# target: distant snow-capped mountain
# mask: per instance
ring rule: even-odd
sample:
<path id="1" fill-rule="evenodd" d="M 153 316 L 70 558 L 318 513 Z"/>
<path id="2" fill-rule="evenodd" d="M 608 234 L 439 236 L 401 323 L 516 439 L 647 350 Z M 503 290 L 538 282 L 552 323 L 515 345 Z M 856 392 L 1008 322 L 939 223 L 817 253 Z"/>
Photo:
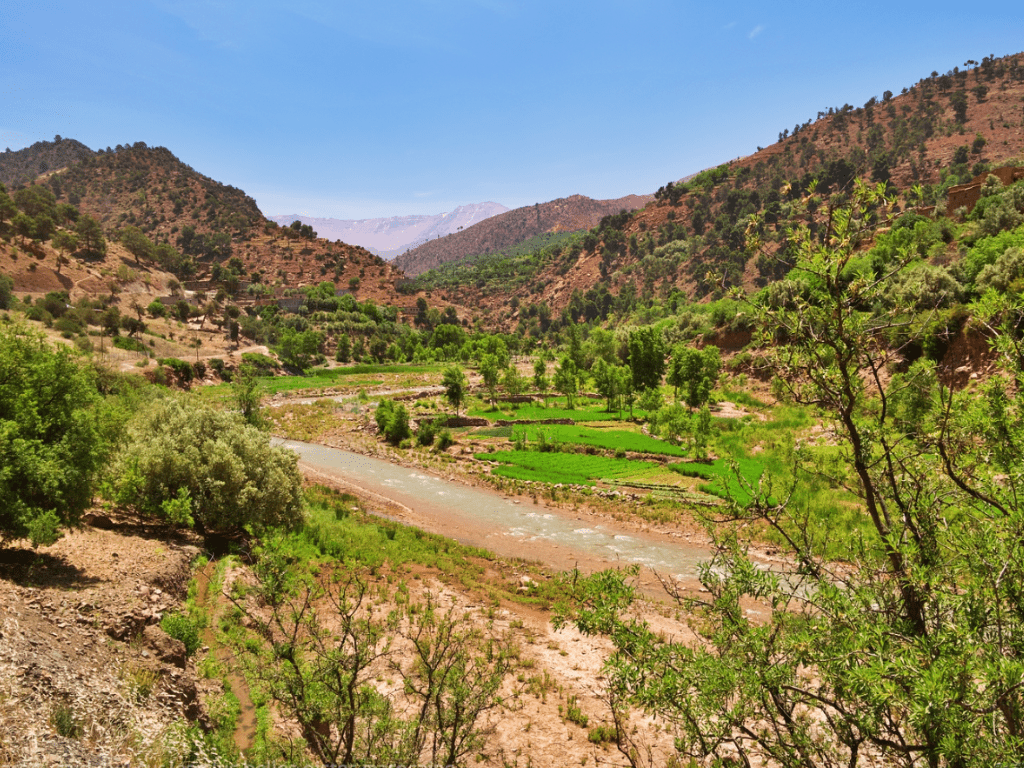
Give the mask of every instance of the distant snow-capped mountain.
<path id="1" fill-rule="evenodd" d="M 319 237 L 362 246 L 388 260 L 425 242 L 454 233 L 486 219 L 510 210 L 502 205 L 491 201 L 461 206 L 450 212 L 433 215 L 418 215 L 358 220 L 342 220 L 331 218 L 317 218 L 295 214 L 269 216 L 271 220 L 285 226 L 296 220 L 313 227 Z"/>

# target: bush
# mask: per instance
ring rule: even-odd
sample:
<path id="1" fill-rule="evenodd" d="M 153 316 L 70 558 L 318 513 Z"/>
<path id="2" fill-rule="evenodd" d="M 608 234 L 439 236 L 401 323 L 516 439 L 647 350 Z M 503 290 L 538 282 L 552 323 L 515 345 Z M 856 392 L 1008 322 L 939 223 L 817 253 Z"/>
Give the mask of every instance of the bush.
<path id="1" fill-rule="evenodd" d="M 0 326 L 0 539 L 28 537 L 35 543 L 50 543 L 55 540 L 62 525 L 73 524 L 91 502 L 93 477 L 102 460 L 102 441 L 96 410 L 100 399 L 92 372 L 78 363 L 68 349 L 52 350 L 41 335 L 29 331 L 21 325 Z"/>
<path id="2" fill-rule="evenodd" d="M 444 427 L 437 435 L 435 445 L 436 450 L 444 452 L 455 443 L 454 439 L 451 431 Z"/>
<path id="3" fill-rule="evenodd" d="M 435 420 L 425 419 L 420 421 L 417 429 L 416 436 L 418 444 L 425 447 L 431 446 L 434 442 L 438 430 Z"/>
<path id="4" fill-rule="evenodd" d="M 392 400 L 382 400 L 376 410 L 375 417 L 379 432 L 384 436 L 387 441 L 393 445 L 398 445 L 404 440 L 412 436 L 409 424 L 409 415 L 405 406 Z"/>
<path id="5" fill-rule="evenodd" d="M 6 310 L 10 308 L 14 300 L 13 293 L 13 280 L 9 276 L 0 274 L 0 309 Z"/>
<path id="6" fill-rule="evenodd" d="M 184 644 L 187 656 L 191 656 L 201 647 L 200 629 L 198 623 L 188 616 L 180 613 L 169 613 L 164 616 L 160 623 L 161 628 L 171 637 L 180 641 Z"/>
<path id="7" fill-rule="evenodd" d="M 283 448 L 270 446 L 268 435 L 245 423 L 241 417 L 183 397 L 168 397 L 135 417 L 128 427 L 126 441 L 112 468 L 114 499 L 149 516 L 166 517 L 171 513 L 164 503 L 180 498 L 181 488 L 187 491 L 191 506 L 190 517 L 198 529 L 234 530 L 245 527 L 294 526 L 302 520 L 301 475 L 297 467 L 297 455 Z"/>

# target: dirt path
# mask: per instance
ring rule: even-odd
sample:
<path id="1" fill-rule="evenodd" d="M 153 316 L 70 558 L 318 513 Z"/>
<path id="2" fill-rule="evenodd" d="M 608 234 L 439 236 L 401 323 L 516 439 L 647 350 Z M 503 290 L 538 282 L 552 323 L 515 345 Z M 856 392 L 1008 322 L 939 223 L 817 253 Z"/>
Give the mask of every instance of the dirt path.
<path id="1" fill-rule="evenodd" d="M 241 711 L 234 733 L 234 742 L 240 751 L 248 750 L 254 745 L 257 725 L 255 706 L 252 701 L 249 688 L 244 676 L 237 668 L 235 657 L 230 648 L 218 642 L 215 629 L 226 600 L 221 593 L 211 597 L 208 591 L 217 566 L 216 561 L 211 561 L 198 573 L 198 602 L 201 607 L 206 609 L 208 618 L 207 624 L 202 633 L 202 641 L 226 671 L 225 676 L 232 692 L 238 699 Z"/>

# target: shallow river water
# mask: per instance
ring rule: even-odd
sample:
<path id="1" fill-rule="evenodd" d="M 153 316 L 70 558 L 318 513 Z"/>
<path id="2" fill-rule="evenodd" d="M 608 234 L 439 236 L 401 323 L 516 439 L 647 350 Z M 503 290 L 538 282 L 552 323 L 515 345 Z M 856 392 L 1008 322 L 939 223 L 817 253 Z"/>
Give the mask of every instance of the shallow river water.
<path id="1" fill-rule="evenodd" d="M 450 480 L 419 469 L 409 468 L 336 448 L 288 440 L 275 441 L 297 452 L 305 466 L 386 498 L 410 510 L 406 521 L 471 545 L 484 547 L 498 554 L 538 560 L 561 569 L 573 567 L 575 560 L 583 570 L 637 563 L 655 570 L 658 574 L 689 582 L 695 581 L 698 563 L 709 558 L 709 551 L 704 547 L 664 535 L 650 535 L 615 525 L 613 521 L 558 508 L 509 499 L 493 491 Z"/>

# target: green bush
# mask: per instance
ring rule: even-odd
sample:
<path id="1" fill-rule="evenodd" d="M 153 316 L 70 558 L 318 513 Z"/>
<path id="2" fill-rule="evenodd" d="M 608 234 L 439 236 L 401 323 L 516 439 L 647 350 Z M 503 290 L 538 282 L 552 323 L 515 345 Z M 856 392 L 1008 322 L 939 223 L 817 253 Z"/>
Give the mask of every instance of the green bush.
<path id="1" fill-rule="evenodd" d="M 302 477 L 297 467 L 297 455 L 283 448 L 271 446 L 267 434 L 245 423 L 239 415 L 218 410 L 185 397 L 167 397 L 137 415 L 127 427 L 127 438 L 112 467 L 113 490 L 116 501 L 156 517 L 167 517 L 165 502 L 178 498 L 182 488 L 188 490 L 192 518 L 197 528 L 229 530 L 246 527 L 293 526 L 302 521 Z"/>
<path id="2" fill-rule="evenodd" d="M 161 628 L 171 637 L 180 641 L 184 644 L 187 656 L 193 656 L 201 645 L 200 628 L 197 622 L 187 615 L 180 613 L 169 613 L 164 616 L 160 623 Z"/>
<path id="3" fill-rule="evenodd" d="M 435 445 L 436 450 L 444 452 L 453 445 L 455 441 L 450 429 L 444 428 L 437 435 Z"/>
<path id="4" fill-rule="evenodd" d="M 419 422 L 416 434 L 416 438 L 419 445 L 426 447 L 433 445 L 437 432 L 438 428 L 435 421 L 431 419 L 424 419 Z"/>
<path id="5" fill-rule="evenodd" d="M 0 543 L 7 537 L 28 537 L 35 543 L 49 543 L 56 540 L 60 526 L 74 523 L 92 500 L 93 478 L 102 460 L 103 441 L 96 411 L 100 401 L 93 373 L 77 361 L 70 349 L 51 350 L 44 337 L 20 325 L 0 326 Z"/>
<path id="6" fill-rule="evenodd" d="M 375 418 L 379 431 L 391 445 L 398 445 L 404 440 L 411 436 L 408 411 L 404 405 L 391 400 L 382 400 L 376 409 Z"/>

